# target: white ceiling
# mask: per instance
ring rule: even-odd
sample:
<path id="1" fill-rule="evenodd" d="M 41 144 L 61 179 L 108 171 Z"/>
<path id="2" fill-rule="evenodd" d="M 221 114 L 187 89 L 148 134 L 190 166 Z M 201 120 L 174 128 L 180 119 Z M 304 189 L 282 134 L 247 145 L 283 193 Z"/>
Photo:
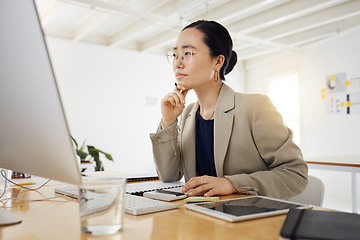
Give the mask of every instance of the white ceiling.
<path id="1" fill-rule="evenodd" d="M 310 45 L 360 28 L 360 0 L 35 0 L 43 27 L 46 35 L 71 40 L 77 42 L 88 42 L 116 48 L 122 48 L 157 54 L 164 54 L 172 48 L 178 34 L 184 26 L 199 19 L 215 20 L 226 26 L 234 40 L 234 49 L 238 54 L 239 60 L 243 60 L 245 65 L 279 54 L 300 51 Z"/>

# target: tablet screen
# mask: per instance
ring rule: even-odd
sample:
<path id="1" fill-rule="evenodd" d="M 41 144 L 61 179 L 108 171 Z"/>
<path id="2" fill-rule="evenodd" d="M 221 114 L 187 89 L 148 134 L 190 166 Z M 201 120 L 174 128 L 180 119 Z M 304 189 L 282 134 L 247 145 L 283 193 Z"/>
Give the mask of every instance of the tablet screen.
<path id="1" fill-rule="evenodd" d="M 237 216 L 242 216 L 252 214 L 268 212 L 293 208 L 299 207 L 302 205 L 293 204 L 285 202 L 281 202 L 270 199 L 253 197 L 255 198 L 243 198 L 214 203 L 210 203 L 196 204 L 205 208 L 206 208 L 225 213 Z"/>
<path id="2" fill-rule="evenodd" d="M 213 216 L 227 220 L 232 222 L 269 216 L 277 215 L 286 213 L 289 209 L 294 208 L 311 208 L 311 206 L 309 205 L 300 204 L 272 198 L 260 196 L 256 196 L 252 197 L 248 197 L 225 200 L 214 202 L 199 203 L 193 204 L 189 204 L 185 205 L 188 209 L 196 211 Z"/>

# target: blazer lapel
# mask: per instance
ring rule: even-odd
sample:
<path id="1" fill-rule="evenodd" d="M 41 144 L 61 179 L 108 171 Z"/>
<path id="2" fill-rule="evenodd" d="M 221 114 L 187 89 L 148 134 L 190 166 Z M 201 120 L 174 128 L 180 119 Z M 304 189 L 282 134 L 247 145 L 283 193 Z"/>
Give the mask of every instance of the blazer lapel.
<path id="1" fill-rule="evenodd" d="M 233 126 L 234 115 L 227 112 L 234 108 L 234 102 L 235 94 L 233 90 L 225 84 L 223 84 L 219 96 L 217 104 L 215 109 L 215 113 L 214 120 L 215 118 L 214 127 L 214 158 L 216 171 L 218 177 L 223 177 L 223 166 L 226 154 L 228 148 Z"/>

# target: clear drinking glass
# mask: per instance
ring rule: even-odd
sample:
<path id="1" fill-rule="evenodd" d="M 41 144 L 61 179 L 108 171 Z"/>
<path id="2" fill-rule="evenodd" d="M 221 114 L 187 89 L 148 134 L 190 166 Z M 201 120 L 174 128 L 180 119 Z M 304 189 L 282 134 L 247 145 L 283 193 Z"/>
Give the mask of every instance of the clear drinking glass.
<path id="1" fill-rule="evenodd" d="M 95 175 L 93 176 L 86 176 L 83 178 L 83 182 L 80 187 L 80 197 L 79 201 L 80 209 L 80 213 L 81 231 L 88 234 L 97 235 L 112 234 L 122 230 L 124 218 L 124 201 L 126 181 L 126 177 L 115 175 Z"/>

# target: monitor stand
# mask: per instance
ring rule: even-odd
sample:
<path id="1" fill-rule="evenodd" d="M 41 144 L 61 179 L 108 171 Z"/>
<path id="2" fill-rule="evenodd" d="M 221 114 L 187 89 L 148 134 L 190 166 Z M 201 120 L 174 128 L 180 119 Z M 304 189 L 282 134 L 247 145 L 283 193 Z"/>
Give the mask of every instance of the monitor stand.
<path id="1" fill-rule="evenodd" d="M 20 223 L 22 220 L 16 216 L 11 213 L 6 211 L 2 209 L 0 209 L 0 226 L 10 225 Z"/>

